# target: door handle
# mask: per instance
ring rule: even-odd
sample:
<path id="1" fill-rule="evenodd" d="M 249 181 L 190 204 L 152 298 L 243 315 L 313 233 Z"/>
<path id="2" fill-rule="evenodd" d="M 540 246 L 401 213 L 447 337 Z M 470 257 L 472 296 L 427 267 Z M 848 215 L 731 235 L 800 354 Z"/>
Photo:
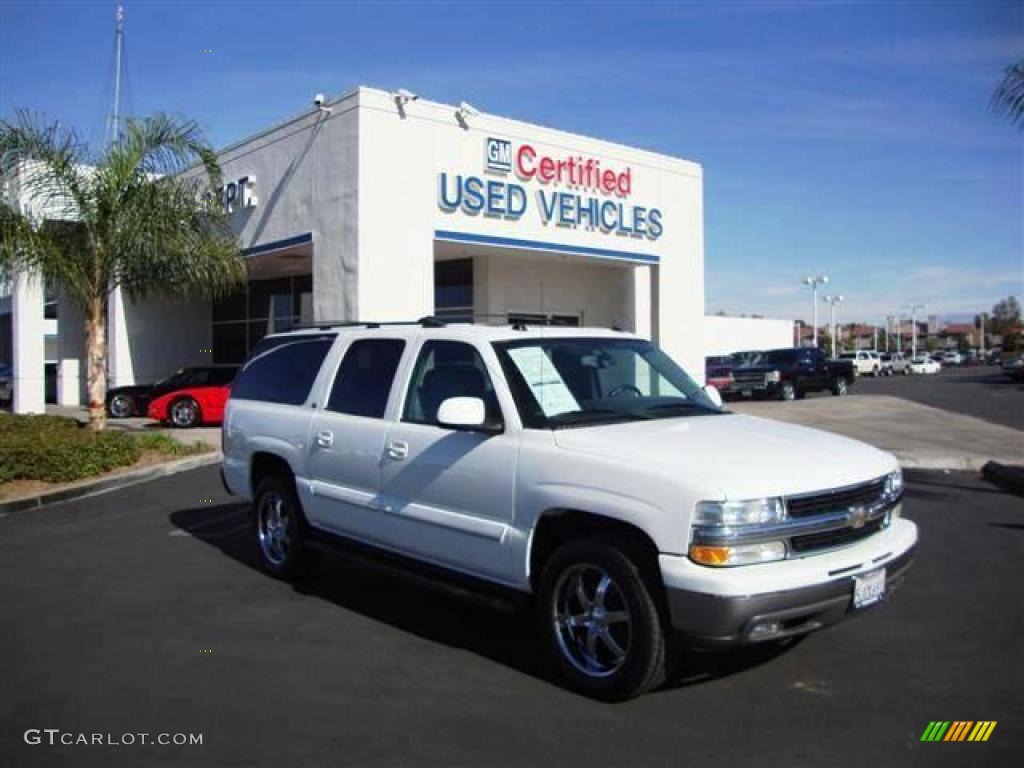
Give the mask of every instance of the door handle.
<path id="1" fill-rule="evenodd" d="M 387 448 L 387 456 L 394 460 L 404 460 L 408 455 L 409 447 L 407 442 L 395 440 L 390 443 Z"/>
<path id="2" fill-rule="evenodd" d="M 317 433 L 315 439 L 317 446 L 328 448 L 332 446 L 334 437 L 333 432 L 329 430 L 324 430 Z"/>

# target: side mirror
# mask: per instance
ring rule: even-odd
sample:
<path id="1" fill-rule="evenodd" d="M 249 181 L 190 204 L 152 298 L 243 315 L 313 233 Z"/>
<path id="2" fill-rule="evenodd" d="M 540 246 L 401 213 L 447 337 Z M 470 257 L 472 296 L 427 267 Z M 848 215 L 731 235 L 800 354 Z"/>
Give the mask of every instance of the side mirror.
<path id="1" fill-rule="evenodd" d="M 704 393 L 708 398 L 716 407 L 721 408 L 723 405 L 723 399 L 718 389 L 713 385 L 705 385 L 703 389 Z"/>
<path id="2" fill-rule="evenodd" d="M 472 397 L 452 397 L 444 400 L 438 409 L 437 420 L 441 426 L 453 429 L 461 430 L 493 432 L 497 430 L 486 424 L 486 408 L 483 399 Z"/>

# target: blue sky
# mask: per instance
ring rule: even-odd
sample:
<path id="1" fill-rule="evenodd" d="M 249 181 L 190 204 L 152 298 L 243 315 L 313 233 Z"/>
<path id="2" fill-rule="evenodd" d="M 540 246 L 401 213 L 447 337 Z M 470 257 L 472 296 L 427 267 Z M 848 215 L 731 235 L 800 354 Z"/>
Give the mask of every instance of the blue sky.
<path id="1" fill-rule="evenodd" d="M 312 92 L 340 93 L 357 84 L 410 89 L 432 99 L 456 103 L 465 100 L 486 111 L 693 159 L 704 166 L 707 310 L 808 318 L 809 290 L 798 282 L 809 271 L 826 271 L 846 300 L 843 318 L 877 321 L 910 302 L 928 302 L 930 312 L 954 314 L 987 309 L 1001 296 L 1024 293 L 1024 134 L 989 110 L 989 99 L 1004 67 L 1024 56 L 1024 2 L 882 2 L 544 3 L 128 2 L 128 108 L 137 115 L 163 109 L 199 119 L 219 147 L 308 107 Z M 74 124 L 93 140 L 100 140 L 111 94 L 113 2 L 0 2 L 0 116 L 24 106 Z"/>

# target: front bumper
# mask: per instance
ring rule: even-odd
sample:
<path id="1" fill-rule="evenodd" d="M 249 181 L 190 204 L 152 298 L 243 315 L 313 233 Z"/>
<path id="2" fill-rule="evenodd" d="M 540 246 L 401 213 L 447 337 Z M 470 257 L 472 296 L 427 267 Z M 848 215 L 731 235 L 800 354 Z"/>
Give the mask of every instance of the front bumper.
<path id="1" fill-rule="evenodd" d="M 897 525 L 854 546 L 821 555 L 764 565 L 717 569 L 689 564 L 680 569 L 666 571 L 666 556 L 661 557 L 667 604 L 673 628 L 688 644 L 710 648 L 736 646 L 805 634 L 842 620 L 853 612 L 854 577 L 883 568 L 886 572 L 886 598 L 900 586 L 912 563 L 916 544 L 916 526 L 901 519 Z M 701 589 L 695 589 L 685 584 L 691 571 L 699 575 Z M 710 590 L 716 575 L 722 578 L 721 589 Z M 788 574 L 783 570 L 787 563 L 792 567 Z M 756 589 L 759 584 L 771 591 Z M 776 626 L 764 631 L 766 624 Z"/>

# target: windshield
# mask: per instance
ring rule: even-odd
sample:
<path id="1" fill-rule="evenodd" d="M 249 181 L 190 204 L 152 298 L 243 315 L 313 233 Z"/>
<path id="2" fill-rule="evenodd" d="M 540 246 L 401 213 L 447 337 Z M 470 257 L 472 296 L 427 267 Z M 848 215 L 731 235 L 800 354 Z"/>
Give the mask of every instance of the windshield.
<path id="1" fill-rule="evenodd" d="M 494 344 L 524 425 L 530 428 L 559 428 L 619 422 L 724 413 L 708 399 L 701 387 L 663 352 L 652 344 L 641 339 L 551 338 L 498 343 Z"/>
<path id="2" fill-rule="evenodd" d="M 787 364 L 792 362 L 796 359 L 797 351 L 792 349 L 777 349 L 754 353 L 748 361 L 747 365 L 752 366 L 757 366 Z"/>

